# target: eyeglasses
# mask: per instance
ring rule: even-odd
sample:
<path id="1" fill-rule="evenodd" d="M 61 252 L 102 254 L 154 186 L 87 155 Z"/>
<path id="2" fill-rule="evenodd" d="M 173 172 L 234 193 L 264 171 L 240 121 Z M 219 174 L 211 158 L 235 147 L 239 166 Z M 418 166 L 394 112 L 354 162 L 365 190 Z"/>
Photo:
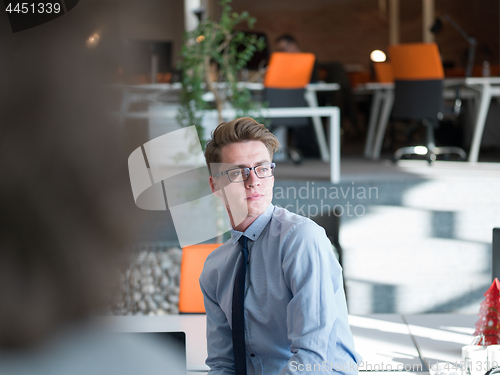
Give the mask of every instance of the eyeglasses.
<path id="1" fill-rule="evenodd" d="M 255 170 L 254 171 L 257 177 L 261 179 L 270 177 L 274 176 L 275 170 L 275 163 L 266 163 L 250 168 L 238 168 L 232 169 L 222 172 L 215 174 L 214 177 L 218 177 L 225 174 L 227 175 L 230 181 L 234 183 L 239 182 L 244 182 L 249 178 L 251 170 Z"/>

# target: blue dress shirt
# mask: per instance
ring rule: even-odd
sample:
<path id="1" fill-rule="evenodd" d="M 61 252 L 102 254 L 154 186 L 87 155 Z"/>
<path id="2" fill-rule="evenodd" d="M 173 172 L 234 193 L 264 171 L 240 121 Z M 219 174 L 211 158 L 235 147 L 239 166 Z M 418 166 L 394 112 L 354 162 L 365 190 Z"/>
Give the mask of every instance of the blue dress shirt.
<path id="1" fill-rule="evenodd" d="M 257 374 L 269 375 L 282 374 L 330 373 L 357 374 L 357 364 L 362 358 L 355 352 L 353 339 L 348 323 L 346 303 L 342 280 L 342 270 L 333 253 L 331 244 L 322 228 L 309 219 L 272 205 L 247 228 L 244 233 L 233 230 L 231 239 L 211 253 L 206 260 L 200 279 L 207 317 L 208 356 L 206 363 L 211 369 L 209 374 L 234 374 L 234 361 L 232 344 L 231 323 L 232 298 L 235 275 L 241 252 L 238 240 L 243 234 L 249 238 L 249 260 L 246 277 L 245 296 L 245 337 L 248 375 Z"/>

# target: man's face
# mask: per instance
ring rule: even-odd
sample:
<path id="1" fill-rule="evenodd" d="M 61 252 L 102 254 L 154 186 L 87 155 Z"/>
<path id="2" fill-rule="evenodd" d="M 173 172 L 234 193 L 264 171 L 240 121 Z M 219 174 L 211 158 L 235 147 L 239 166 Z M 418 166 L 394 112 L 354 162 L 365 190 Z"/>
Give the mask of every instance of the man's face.
<path id="1" fill-rule="evenodd" d="M 224 199 L 225 204 L 232 221 L 233 228 L 244 231 L 259 215 L 263 214 L 271 202 L 273 196 L 274 176 L 264 178 L 260 178 L 255 174 L 255 170 L 251 170 L 247 181 L 230 183 L 227 174 L 217 177 L 210 177 L 210 184 L 213 192 L 218 196 Z M 246 142 L 234 143 L 224 146 L 221 150 L 221 165 L 218 166 L 218 171 L 221 172 L 237 168 L 251 168 L 266 163 L 270 163 L 271 159 L 268 151 L 263 142 L 259 141 L 248 141 Z"/>

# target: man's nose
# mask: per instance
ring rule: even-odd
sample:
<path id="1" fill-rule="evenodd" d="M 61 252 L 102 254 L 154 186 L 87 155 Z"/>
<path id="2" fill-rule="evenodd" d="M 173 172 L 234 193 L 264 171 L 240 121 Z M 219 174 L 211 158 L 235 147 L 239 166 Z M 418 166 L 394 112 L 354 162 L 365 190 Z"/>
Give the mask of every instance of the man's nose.
<path id="1" fill-rule="evenodd" d="M 256 169 L 254 169 L 250 171 L 250 174 L 248 178 L 245 182 L 245 183 L 247 187 L 251 187 L 260 185 L 260 180 L 257 176 L 255 170 Z"/>

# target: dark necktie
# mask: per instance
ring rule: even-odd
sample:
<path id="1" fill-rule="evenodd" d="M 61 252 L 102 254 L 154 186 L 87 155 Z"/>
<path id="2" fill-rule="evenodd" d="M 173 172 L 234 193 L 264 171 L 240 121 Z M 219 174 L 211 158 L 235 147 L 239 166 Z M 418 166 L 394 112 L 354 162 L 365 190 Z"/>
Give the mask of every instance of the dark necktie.
<path id="1" fill-rule="evenodd" d="M 239 240 L 239 242 L 242 248 L 242 256 L 237 271 L 234 284 L 232 306 L 232 328 L 233 348 L 235 364 L 235 371 L 236 375 L 247 375 L 246 364 L 245 342 L 244 321 L 244 299 L 246 270 L 248 255 L 248 238 L 242 235 Z"/>

